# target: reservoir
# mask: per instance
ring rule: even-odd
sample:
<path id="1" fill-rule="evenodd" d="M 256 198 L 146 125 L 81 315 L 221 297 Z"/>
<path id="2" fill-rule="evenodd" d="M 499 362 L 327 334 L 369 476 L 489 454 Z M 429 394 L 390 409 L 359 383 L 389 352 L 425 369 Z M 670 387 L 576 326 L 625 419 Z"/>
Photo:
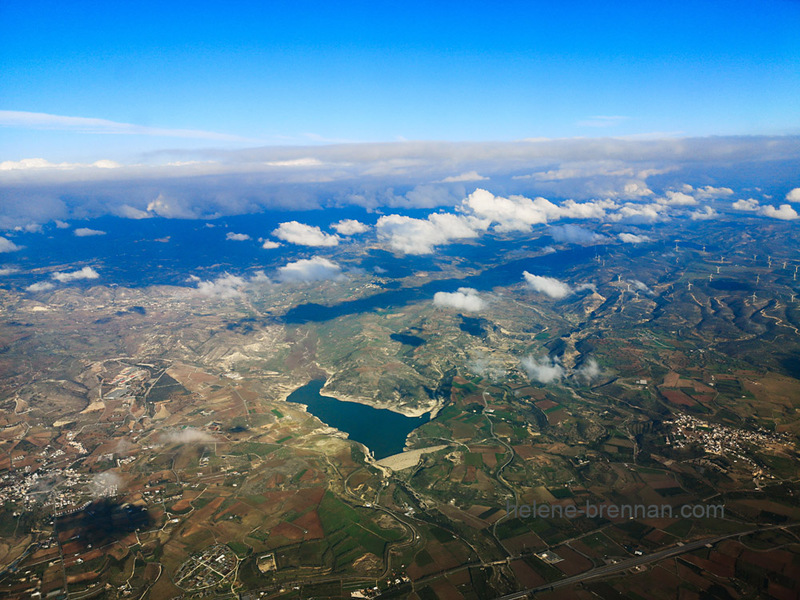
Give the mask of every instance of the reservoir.
<path id="1" fill-rule="evenodd" d="M 311 381 L 293 392 L 287 397 L 287 401 L 306 405 L 309 412 L 328 425 L 349 434 L 349 439 L 362 443 L 371 450 L 376 460 L 402 452 L 409 433 L 429 420 L 428 414 L 421 417 L 410 417 L 385 409 L 378 409 L 362 404 L 337 400 L 336 398 L 319 395 L 325 381 L 320 379 Z"/>

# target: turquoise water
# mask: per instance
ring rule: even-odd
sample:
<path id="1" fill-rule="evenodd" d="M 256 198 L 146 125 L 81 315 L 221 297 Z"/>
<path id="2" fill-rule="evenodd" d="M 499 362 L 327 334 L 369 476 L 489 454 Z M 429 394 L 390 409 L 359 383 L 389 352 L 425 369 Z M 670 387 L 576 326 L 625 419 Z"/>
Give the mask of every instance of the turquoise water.
<path id="1" fill-rule="evenodd" d="M 404 448 L 406 439 L 409 433 L 429 420 L 427 415 L 415 418 L 406 416 L 386 409 L 377 409 L 370 406 L 352 402 L 341 401 L 331 397 L 320 395 L 325 380 L 313 380 L 288 395 L 287 401 L 307 405 L 309 412 L 328 425 L 349 434 L 350 439 L 362 443 L 371 450 L 375 459 L 379 459 L 401 452 Z"/>

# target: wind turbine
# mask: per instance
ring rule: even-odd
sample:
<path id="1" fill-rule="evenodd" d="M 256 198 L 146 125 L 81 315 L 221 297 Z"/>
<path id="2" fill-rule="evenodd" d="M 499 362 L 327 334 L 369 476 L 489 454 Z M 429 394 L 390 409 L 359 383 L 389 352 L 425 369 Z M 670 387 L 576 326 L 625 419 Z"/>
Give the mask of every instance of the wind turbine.
<path id="1" fill-rule="evenodd" d="M 705 253 L 706 251 L 706 247 L 704 244 L 702 247 L 702 252 Z"/>
<path id="2" fill-rule="evenodd" d="M 757 298 L 755 292 L 753 292 L 752 296 L 752 300 L 754 304 L 755 303 Z"/>
<path id="3" fill-rule="evenodd" d="M 720 266 L 718 266 L 716 267 L 717 273 L 718 275 L 720 272 Z"/>
<path id="4" fill-rule="evenodd" d="M 687 287 L 690 292 L 692 288 L 692 284 L 690 281 L 687 286 Z"/>
<path id="5" fill-rule="evenodd" d="M 713 274 L 709 274 L 708 278 L 709 282 L 711 282 L 713 278 Z"/>
<path id="6" fill-rule="evenodd" d="M 792 302 L 793 303 L 795 299 L 796 294 L 792 293 L 794 294 L 791 294 L 791 297 L 790 302 Z"/>
<path id="7" fill-rule="evenodd" d="M 757 274 L 756 284 L 757 282 L 757 285 L 760 281 L 760 275 Z"/>
<path id="8" fill-rule="evenodd" d="M 627 291 L 630 292 L 631 290 L 631 288 L 630 283 L 627 283 Z"/>

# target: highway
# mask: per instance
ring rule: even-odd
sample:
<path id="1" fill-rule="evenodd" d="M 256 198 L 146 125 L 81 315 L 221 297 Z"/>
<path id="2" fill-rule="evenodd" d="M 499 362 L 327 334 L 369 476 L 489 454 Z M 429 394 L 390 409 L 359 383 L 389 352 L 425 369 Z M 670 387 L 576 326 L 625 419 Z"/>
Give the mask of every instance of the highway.
<path id="1" fill-rule="evenodd" d="M 695 541 L 663 550 L 650 554 L 636 557 L 613 564 L 598 567 L 577 575 L 572 576 L 537 587 L 519 591 L 496 598 L 495 600 L 518 600 L 530 595 L 573 585 L 587 580 L 606 576 L 624 571 L 635 567 L 673 557 L 696 550 L 707 545 L 713 545 L 725 540 L 764 531 L 794 527 L 799 524 L 758 528 Z"/>

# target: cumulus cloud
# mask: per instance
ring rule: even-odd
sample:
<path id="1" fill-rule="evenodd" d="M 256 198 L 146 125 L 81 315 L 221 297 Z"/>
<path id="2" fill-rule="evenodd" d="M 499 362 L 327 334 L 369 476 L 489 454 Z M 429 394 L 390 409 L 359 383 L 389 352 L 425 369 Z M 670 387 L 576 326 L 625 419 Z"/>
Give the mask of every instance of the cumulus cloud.
<path id="1" fill-rule="evenodd" d="M 668 219 L 666 205 L 655 203 L 643 204 L 627 203 L 614 213 L 608 215 L 607 220 L 614 222 L 621 222 L 635 224 L 649 224 Z"/>
<path id="2" fill-rule="evenodd" d="M 471 372 L 481 377 L 496 381 L 505 378 L 508 372 L 505 368 L 489 355 L 483 352 L 478 351 L 467 361 L 466 366 Z"/>
<path id="3" fill-rule="evenodd" d="M 743 211 L 754 212 L 759 210 L 759 201 L 750 197 L 749 199 L 740 199 L 732 203 L 732 208 L 739 211 Z"/>
<path id="4" fill-rule="evenodd" d="M 627 282 L 636 290 L 645 292 L 652 295 L 654 292 L 643 282 L 639 280 L 634 279 Z"/>
<path id="5" fill-rule="evenodd" d="M 473 171 L 466 172 L 459 175 L 446 177 L 440 181 L 446 183 L 468 182 L 481 181 L 489 179 L 490 178 L 479 175 L 476 171 L 472 170 Z"/>
<path id="6" fill-rule="evenodd" d="M 156 198 L 147 205 L 147 212 L 164 218 L 173 219 L 196 219 L 201 217 L 200 212 L 196 208 L 192 206 L 192 200 L 188 198 L 172 198 L 161 192 Z"/>
<path id="7" fill-rule="evenodd" d="M 345 219 L 331 225 L 339 234 L 347 236 L 362 233 L 369 231 L 370 227 L 365 224 L 353 219 Z"/>
<path id="8" fill-rule="evenodd" d="M 295 221 L 282 223 L 271 234 L 277 238 L 296 245 L 302 245 L 316 247 L 328 247 L 338 245 L 340 238 L 336 235 L 329 234 L 322 232 L 320 228 L 316 226 L 312 226 Z"/>
<path id="9" fill-rule="evenodd" d="M 17 273 L 20 270 L 16 267 L 0 267 L 0 276 L 5 276 Z"/>
<path id="10" fill-rule="evenodd" d="M 667 191 L 665 195 L 666 197 L 658 200 L 660 203 L 672 206 L 691 206 L 697 204 L 697 200 L 692 196 L 683 192 Z"/>
<path id="11" fill-rule="evenodd" d="M 439 307 L 447 307 L 470 312 L 477 312 L 482 310 L 487 306 L 487 302 L 479 295 L 476 289 L 463 287 L 454 292 L 438 292 L 434 295 L 433 304 Z"/>
<path id="12" fill-rule="evenodd" d="M 71 225 L 67 222 L 65 222 L 57 219 L 54 221 L 57 228 L 60 229 L 68 229 Z"/>
<path id="13" fill-rule="evenodd" d="M 202 444 L 214 442 L 215 440 L 213 436 L 207 432 L 190 427 L 180 429 L 173 429 L 162 433 L 160 437 L 161 444 Z"/>
<path id="14" fill-rule="evenodd" d="M 246 241 L 251 239 L 249 235 L 241 233 L 227 232 L 226 235 L 226 240 L 233 241 Z"/>
<path id="15" fill-rule="evenodd" d="M 88 228 L 78 228 L 73 231 L 75 236 L 80 237 L 84 237 L 99 236 L 106 235 L 105 231 Z"/>
<path id="16" fill-rule="evenodd" d="M 691 212 L 690 217 L 693 220 L 709 220 L 717 218 L 719 215 L 716 210 L 709 206 L 706 206 L 701 210 Z"/>
<path id="17" fill-rule="evenodd" d="M 530 231 L 533 225 L 543 224 L 564 218 L 585 219 L 603 219 L 607 210 L 615 208 L 616 204 L 610 200 L 601 200 L 579 203 L 572 200 L 568 200 L 559 205 L 541 197 L 531 199 L 523 196 L 513 195 L 507 198 L 496 196 L 487 190 L 478 188 L 463 201 L 458 208 L 463 213 L 471 215 L 485 223 L 483 230 L 489 224 L 493 224 L 493 230 L 499 232 Z"/>
<path id="18" fill-rule="evenodd" d="M 48 291 L 54 288 L 55 284 L 45 281 L 43 282 L 38 282 L 30 285 L 25 288 L 27 291 L 34 292 Z"/>
<path id="19" fill-rule="evenodd" d="M 271 240 L 265 239 L 262 244 L 262 249 L 273 249 L 281 247 L 281 244 L 277 242 Z"/>
<path id="20" fill-rule="evenodd" d="M 486 225 L 473 217 L 448 213 L 435 213 L 430 215 L 425 219 L 419 219 L 397 214 L 382 216 L 376 224 L 379 239 L 387 243 L 392 250 L 406 254 L 419 255 L 432 253 L 436 246 L 452 243 L 457 240 L 476 238 Z"/>
<path id="21" fill-rule="evenodd" d="M 595 359 L 591 358 L 583 363 L 580 367 L 573 372 L 573 376 L 577 379 L 589 383 L 601 377 L 602 371 L 599 365 Z"/>
<path id="22" fill-rule="evenodd" d="M 653 239 L 646 235 L 641 235 L 623 232 L 618 234 L 618 238 L 624 243 L 636 244 L 649 242 Z"/>
<path id="23" fill-rule="evenodd" d="M 795 220 L 800 218 L 796 210 L 792 208 L 790 204 L 782 204 L 779 208 L 769 205 L 764 206 L 759 209 L 759 214 L 769 217 L 782 220 Z"/>
<path id="24" fill-rule="evenodd" d="M 66 283 L 78 280 L 90 280 L 99 278 L 99 273 L 91 267 L 87 267 L 71 272 L 56 272 L 51 275 L 52 278 L 62 283 Z"/>
<path id="25" fill-rule="evenodd" d="M 226 274 L 213 280 L 199 280 L 199 278 L 191 278 L 197 281 L 197 290 L 200 295 L 209 297 L 232 298 L 241 295 L 246 282 L 243 278 L 226 273 Z"/>
<path id="26" fill-rule="evenodd" d="M 116 215 L 125 218 L 136 220 L 148 219 L 153 217 L 153 213 L 141 210 L 127 204 L 123 204 L 114 211 Z"/>
<path id="27" fill-rule="evenodd" d="M 682 188 L 682 191 L 693 195 L 696 199 L 705 200 L 726 198 L 734 194 L 734 192 L 731 188 L 723 187 L 716 187 L 708 185 L 696 188 L 686 183 Z"/>
<path id="28" fill-rule="evenodd" d="M 337 264 L 325 258 L 316 256 L 310 259 L 301 259 L 290 263 L 278 269 L 278 278 L 284 282 L 308 282 L 339 279 L 343 277 L 341 267 Z"/>
<path id="29" fill-rule="evenodd" d="M 17 251 L 21 249 L 22 247 L 16 244 L 4 237 L 0 236 L 0 253 L 4 253 Z"/>
<path id="30" fill-rule="evenodd" d="M 190 277 L 190 281 L 196 282 L 197 292 L 200 296 L 222 298 L 224 299 L 238 297 L 246 291 L 271 284 L 269 278 L 261 271 L 257 271 L 253 276 L 246 278 L 226 273 L 213 280 L 202 280 L 195 276 Z"/>
<path id="31" fill-rule="evenodd" d="M 563 298 L 573 292 L 572 288 L 567 284 L 555 278 L 543 276 L 534 275 L 524 270 L 523 274 L 524 280 L 528 288 L 536 292 L 542 293 L 552 298 L 557 299 Z"/>
<path id="32" fill-rule="evenodd" d="M 525 357 L 520 360 L 520 365 L 530 380 L 532 380 L 547 384 L 559 380 L 565 376 L 566 372 L 562 365 L 557 360 L 546 357 L 539 359 L 532 357 Z"/>
<path id="33" fill-rule="evenodd" d="M 91 495 L 95 499 L 116 496 L 124 486 L 124 479 L 119 475 L 111 471 L 107 471 L 95 475 L 90 482 L 89 486 Z"/>
<path id="34" fill-rule="evenodd" d="M 574 224 L 559 226 L 554 226 L 549 231 L 550 235 L 555 241 L 560 242 L 583 244 L 592 244 L 609 239 L 606 237 Z"/>
<path id="35" fill-rule="evenodd" d="M 793 189 L 787 193 L 786 198 L 789 202 L 800 202 L 800 187 Z"/>

